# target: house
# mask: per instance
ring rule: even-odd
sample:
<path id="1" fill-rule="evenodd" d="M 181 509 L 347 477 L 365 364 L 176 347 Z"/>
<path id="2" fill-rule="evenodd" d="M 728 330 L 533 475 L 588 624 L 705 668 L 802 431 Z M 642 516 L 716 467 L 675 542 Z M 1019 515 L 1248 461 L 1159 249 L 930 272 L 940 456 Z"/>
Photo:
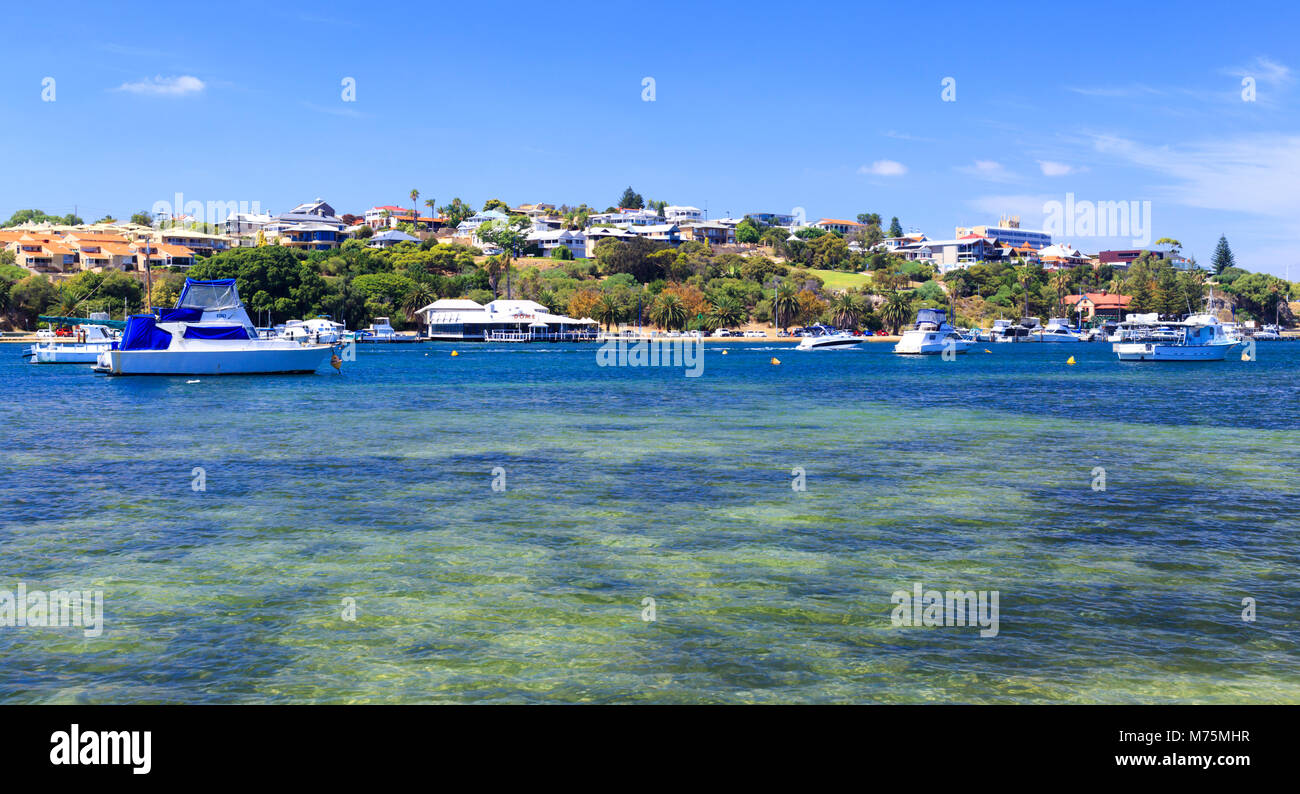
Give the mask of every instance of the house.
<path id="1" fill-rule="evenodd" d="M 327 217 L 332 218 L 337 215 L 333 207 L 319 198 L 313 199 L 313 201 L 298 205 L 289 212 L 293 214 L 300 214 L 315 215 L 319 217 Z"/>
<path id="2" fill-rule="evenodd" d="M 754 213 L 749 213 L 745 216 L 768 226 L 774 226 L 789 227 L 795 224 L 795 216 L 791 214 L 763 212 L 758 212 Z"/>
<path id="3" fill-rule="evenodd" d="M 680 239 L 706 243 L 711 246 L 726 245 L 734 245 L 736 240 L 735 235 L 735 227 L 724 223 L 703 221 L 684 224 L 680 227 Z"/>
<path id="4" fill-rule="evenodd" d="M 661 219 L 657 212 L 651 209 L 620 208 L 615 211 L 590 215 L 588 220 L 589 224 L 638 225 L 649 225 L 661 223 Z"/>
<path id="5" fill-rule="evenodd" d="M 999 258 L 1000 254 L 994 241 L 986 237 L 972 234 L 958 239 L 948 240 L 925 240 L 913 248 L 906 249 L 914 254 L 909 258 L 915 261 L 926 261 L 934 264 L 941 275 L 952 270 L 969 266 L 978 262 Z"/>
<path id="6" fill-rule="evenodd" d="M 1067 268 L 1090 263 L 1091 257 L 1080 253 L 1078 249 L 1064 243 L 1059 243 L 1047 246 L 1037 251 L 1038 259 L 1046 269 L 1056 269 Z"/>
<path id="7" fill-rule="evenodd" d="M 703 220 L 703 211 L 698 208 L 691 206 L 681 206 L 673 205 L 664 207 L 663 212 L 664 219 L 670 222 L 679 223 L 691 221 Z"/>
<path id="8" fill-rule="evenodd" d="M 223 225 L 223 230 L 226 235 L 233 237 L 254 236 L 272 221 L 270 213 L 264 214 L 244 213 L 232 212 Z"/>
<path id="9" fill-rule="evenodd" d="M 573 254 L 575 258 L 587 258 L 587 234 L 580 230 L 536 230 L 529 232 L 526 238 L 528 243 L 536 245 L 541 249 L 541 255 L 549 257 L 556 248 L 562 245 L 568 248 Z"/>
<path id="10" fill-rule="evenodd" d="M 628 226 L 627 230 L 637 236 L 675 246 L 680 242 L 680 227 L 675 223 L 664 223 L 660 224 Z"/>
<path id="11" fill-rule="evenodd" d="M 419 238 L 396 229 L 389 229 L 374 234 L 367 243 L 367 247 L 378 248 L 386 248 L 401 242 L 420 242 Z"/>
<path id="12" fill-rule="evenodd" d="M 305 250 L 330 250 L 339 247 L 344 238 L 340 225 L 321 222 L 305 222 L 282 227 L 279 231 L 281 243 L 289 247 Z"/>
<path id="13" fill-rule="evenodd" d="M 955 237 L 960 238 L 973 234 L 991 238 L 1016 248 L 1026 243 L 1035 250 L 1045 248 L 1051 244 L 1051 234 L 1043 231 L 1021 229 L 1019 216 L 1003 216 L 995 226 L 955 227 Z"/>
<path id="14" fill-rule="evenodd" d="M 846 236 L 855 229 L 861 228 L 865 225 L 851 220 L 821 218 L 811 226 L 840 234 Z"/>
<path id="15" fill-rule="evenodd" d="M 364 214 L 364 223 L 376 231 L 382 228 L 394 228 L 403 223 L 409 223 L 418 228 L 423 228 L 433 230 L 446 223 L 446 218 L 434 216 L 424 216 L 416 214 L 413 208 L 405 208 L 393 205 L 371 207 Z"/>
<path id="16" fill-rule="evenodd" d="M 1070 314 L 1079 314 L 1082 320 L 1093 321 L 1097 318 L 1123 320 L 1128 311 L 1131 300 L 1131 296 L 1103 292 L 1079 294 L 1065 296 L 1064 301 L 1067 307 L 1072 307 Z"/>
<path id="17" fill-rule="evenodd" d="M 160 230 L 152 233 L 151 238 L 155 241 L 163 244 L 187 248 L 199 256 L 210 256 L 216 253 L 227 250 L 231 247 L 231 240 L 223 235 L 213 234 L 201 231 L 181 228 L 174 228 Z"/>

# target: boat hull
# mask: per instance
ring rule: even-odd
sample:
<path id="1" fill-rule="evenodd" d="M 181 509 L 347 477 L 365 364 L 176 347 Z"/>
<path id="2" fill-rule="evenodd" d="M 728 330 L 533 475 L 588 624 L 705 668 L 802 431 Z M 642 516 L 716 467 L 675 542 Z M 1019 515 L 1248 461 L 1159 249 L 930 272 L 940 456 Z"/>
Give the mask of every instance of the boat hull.
<path id="1" fill-rule="evenodd" d="M 1156 342 L 1150 343 L 1132 342 L 1114 344 L 1113 349 L 1120 361 L 1185 361 L 1189 362 L 1208 361 L 1221 361 L 1236 344 L 1194 345 L 1188 346 L 1164 344 Z"/>
<path id="2" fill-rule="evenodd" d="M 976 343 L 972 340 L 944 338 L 936 334 L 927 334 L 923 336 L 914 336 L 908 332 L 895 346 L 893 352 L 897 354 L 908 355 L 941 355 L 948 350 L 958 354 L 965 353 Z"/>
<path id="3" fill-rule="evenodd" d="M 94 364 L 100 355 L 109 350 L 108 346 L 65 345 L 39 346 L 33 347 L 28 353 L 31 363 L 38 364 Z"/>
<path id="4" fill-rule="evenodd" d="M 812 350 L 846 348 L 859 346 L 864 340 L 862 338 L 849 335 L 842 337 L 805 337 L 795 349 L 800 350 Z"/>
<path id="5" fill-rule="evenodd" d="M 152 350 L 108 351 L 100 356 L 96 369 L 111 375 L 217 375 L 313 373 L 328 361 L 333 347 L 326 345 L 287 345 L 258 349 L 226 349 L 214 348 L 182 350 Z"/>

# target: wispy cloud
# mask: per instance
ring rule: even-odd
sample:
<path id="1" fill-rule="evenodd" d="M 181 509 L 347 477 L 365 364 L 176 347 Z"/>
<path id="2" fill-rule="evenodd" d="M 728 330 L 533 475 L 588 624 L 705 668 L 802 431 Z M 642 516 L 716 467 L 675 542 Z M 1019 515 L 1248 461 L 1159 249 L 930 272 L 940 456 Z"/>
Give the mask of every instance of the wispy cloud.
<path id="1" fill-rule="evenodd" d="M 363 118 L 367 115 L 347 105 L 321 105 L 314 103 L 304 101 L 299 104 L 308 109 L 317 112 L 353 118 Z"/>
<path id="2" fill-rule="evenodd" d="M 1059 162 L 1047 160 L 1038 160 L 1038 164 L 1043 175 L 1051 177 L 1064 176 L 1080 172 L 1086 169 Z"/>
<path id="3" fill-rule="evenodd" d="M 1128 85 L 1114 86 L 1066 87 L 1069 91 L 1086 96 L 1115 98 L 1160 95 L 1166 93 L 1162 90 L 1143 84 L 1132 84 Z"/>
<path id="4" fill-rule="evenodd" d="M 1002 163 L 992 160 L 977 160 L 971 165 L 958 167 L 957 171 L 991 181 L 1000 182 L 1013 181 L 1017 179 L 1015 174 L 1007 170 Z"/>
<path id="5" fill-rule="evenodd" d="M 181 96 L 203 92 L 206 86 L 204 82 L 196 77 L 187 75 L 169 77 L 157 76 L 134 82 L 128 82 L 119 86 L 117 90 L 136 94 L 160 96 Z"/>
<path id="6" fill-rule="evenodd" d="M 900 176 L 907 173 L 907 168 L 901 163 L 893 160 L 883 159 L 872 162 L 872 164 L 859 167 L 858 173 L 863 175 L 886 176 Z"/>
<path id="7" fill-rule="evenodd" d="M 938 142 L 933 138 L 916 136 L 909 133 L 901 132 L 894 130 L 890 130 L 883 133 L 884 137 L 905 141 L 918 142 L 930 142 L 928 143 Z"/>
<path id="8" fill-rule="evenodd" d="M 1247 77 L 1252 77 L 1259 83 L 1271 86 L 1279 86 L 1291 83 L 1294 77 L 1290 68 L 1265 56 L 1258 56 L 1247 66 L 1229 68 L 1221 71 L 1225 74 L 1240 78 Z"/>

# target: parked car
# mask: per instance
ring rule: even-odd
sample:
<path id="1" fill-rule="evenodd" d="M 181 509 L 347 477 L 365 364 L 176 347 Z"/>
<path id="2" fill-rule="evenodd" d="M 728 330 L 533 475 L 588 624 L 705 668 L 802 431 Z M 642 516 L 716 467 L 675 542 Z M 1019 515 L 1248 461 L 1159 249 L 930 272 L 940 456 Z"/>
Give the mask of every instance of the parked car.
<path id="1" fill-rule="evenodd" d="M 757 330 L 752 330 L 744 332 L 743 336 L 746 338 L 766 338 L 767 334 L 765 332 Z"/>
<path id="2" fill-rule="evenodd" d="M 728 337 L 733 335 L 731 331 L 725 328 L 721 328 L 715 330 L 712 334 L 713 337 Z"/>

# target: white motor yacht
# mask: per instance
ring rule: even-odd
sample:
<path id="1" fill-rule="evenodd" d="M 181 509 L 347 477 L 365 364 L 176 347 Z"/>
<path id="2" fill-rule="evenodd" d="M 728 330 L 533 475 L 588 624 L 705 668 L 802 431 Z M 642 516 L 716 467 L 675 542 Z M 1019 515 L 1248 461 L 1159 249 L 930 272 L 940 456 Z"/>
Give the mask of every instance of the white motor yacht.
<path id="1" fill-rule="evenodd" d="M 1225 335 L 1221 325 L 1211 314 L 1191 315 L 1185 321 L 1164 323 L 1157 329 L 1153 329 L 1144 339 L 1134 335 L 1127 341 L 1117 343 L 1112 347 L 1120 361 L 1218 361 L 1224 359 L 1227 352 L 1240 342 Z"/>
<path id="2" fill-rule="evenodd" d="M 1034 341 L 1044 342 L 1081 342 L 1080 336 L 1071 330 L 1067 318 L 1051 318 L 1046 326 L 1033 334 Z"/>
<path id="3" fill-rule="evenodd" d="M 905 332 L 894 348 L 894 353 L 913 355 L 942 354 L 946 351 L 957 353 L 965 353 L 975 344 L 974 340 L 964 337 L 951 325 L 947 323 L 945 309 L 920 309 L 913 328 Z"/>
<path id="4" fill-rule="evenodd" d="M 845 331 L 841 331 L 821 324 L 807 327 L 805 334 L 796 349 L 801 350 L 815 350 L 853 347 L 862 343 L 864 338 Z"/>
<path id="5" fill-rule="evenodd" d="M 76 326 L 72 337 L 66 341 L 54 340 L 41 342 L 31 346 L 25 353 L 31 363 L 48 364 L 53 363 L 57 364 L 70 363 L 94 364 L 100 354 L 110 349 L 112 344 L 118 337 L 117 331 L 104 325 L 90 323 Z"/>
<path id="6" fill-rule="evenodd" d="M 333 346 L 283 339 L 261 339 L 258 335 L 239 298 L 234 279 L 203 281 L 187 279 L 176 305 L 173 309 L 157 309 L 155 314 L 131 315 L 120 340 L 98 357 L 95 371 L 115 375 L 195 375 L 305 373 L 314 372 L 332 356 Z"/>

